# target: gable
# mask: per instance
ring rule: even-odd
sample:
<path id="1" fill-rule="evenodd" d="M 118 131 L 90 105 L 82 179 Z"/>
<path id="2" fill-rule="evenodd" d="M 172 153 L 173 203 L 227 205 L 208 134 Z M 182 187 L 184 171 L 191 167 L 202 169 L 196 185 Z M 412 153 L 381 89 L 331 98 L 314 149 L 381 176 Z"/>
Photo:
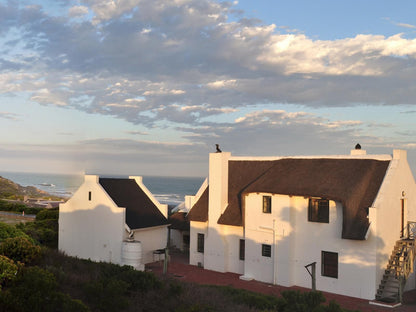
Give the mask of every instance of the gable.
<path id="1" fill-rule="evenodd" d="M 390 162 L 370 159 L 333 159 L 323 158 L 321 159 L 283 159 L 272 161 L 229 161 L 229 202 L 226 209 L 217 222 L 223 224 L 243 226 L 244 224 L 241 199 L 246 194 L 254 192 L 263 192 L 276 194 L 325 198 L 341 202 L 343 207 L 343 222 L 342 237 L 348 239 L 364 239 L 369 225 L 367 208 L 371 206 L 380 188 Z"/>
<path id="2" fill-rule="evenodd" d="M 167 220 L 153 202 L 139 186 L 134 179 L 130 179 L 99 178 L 99 183 L 116 204 L 119 207 L 126 207 L 126 224 L 132 229 L 137 229 L 168 224 Z"/>

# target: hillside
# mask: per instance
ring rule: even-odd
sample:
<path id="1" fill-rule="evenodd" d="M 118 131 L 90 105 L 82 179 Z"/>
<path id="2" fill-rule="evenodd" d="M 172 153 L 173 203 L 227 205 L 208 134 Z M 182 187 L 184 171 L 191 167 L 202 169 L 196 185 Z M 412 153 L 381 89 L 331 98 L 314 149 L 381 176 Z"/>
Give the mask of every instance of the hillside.
<path id="1" fill-rule="evenodd" d="M 50 196 L 47 192 L 37 189 L 36 187 L 30 186 L 25 187 L 18 184 L 8 179 L 4 178 L 0 176 L 0 198 L 13 198 L 27 196 L 31 197 L 42 198 Z"/>

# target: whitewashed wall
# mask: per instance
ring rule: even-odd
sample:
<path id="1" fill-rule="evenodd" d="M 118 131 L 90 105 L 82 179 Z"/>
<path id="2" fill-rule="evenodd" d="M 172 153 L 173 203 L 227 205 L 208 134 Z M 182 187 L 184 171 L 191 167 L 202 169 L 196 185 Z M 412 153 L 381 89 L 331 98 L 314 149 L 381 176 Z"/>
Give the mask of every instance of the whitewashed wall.
<path id="1" fill-rule="evenodd" d="M 346 240 L 341 238 L 342 226 L 342 206 L 330 200 L 330 223 L 308 222 L 308 198 L 301 197 L 267 194 L 250 194 L 245 197 L 246 209 L 246 249 L 245 274 L 261 281 L 287 286 L 294 285 L 311 288 L 311 278 L 304 266 L 316 261 L 316 281 L 317 289 L 324 291 L 368 299 L 373 299 L 375 294 L 375 269 L 373 265 L 376 260 L 376 240 L 372 235 L 365 241 Z M 338 278 L 324 277 L 321 273 L 321 251 L 338 252 Z M 272 195 L 272 214 L 266 214 L 262 212 L 262 195 Z M 261 255 L 261 244 L 272 244 L 272 256 L 268 258 Z"/>
<path id="2" fill-rule="evenodd" d="M 84 182 L 77 191 L 72 198 L 65 203 L 60 205 L 59 222 L 59 241 L 58 245 L 60 250 L 71 256 L 98 261 L 103 261 L 121 264 L 121 248 L 124 232 L 125 209 L 117 207 L 112 200 L 98 183 L 98 176 L 89 176 L 87 175 Z M 88 200 L 89 196 L 89 192 L 91 192 L 91 201 Z"/>
<path id="3" fill-rule="evenodd" d="M 416 221 L 416 186 L 406 158 L 406 152 L 395 150 L 389 171 L 373 206 L 369 210 L 370 229 L 366 240 L 352 240 L 342 239 L 342 205 L 330 200 L 330 223 L 308 222 L 308 199 L 303 197 L 268 194 L 250 194 L 245 197 L 245 228 L 218 225 L 217 220 L 227 205 L 228 179 L 228 161 L 232 156 L 228 153 L 210 154 L 209 173 L 210 194 L 209 199 L 209 223 L 191 222 L 191 234 L 190 263 L 196 265 L 199 261 L 208 269 L 223 272 L 229 271 L 243 274 L 261 281 L 287 286 L 296 285 L 309 288 L 311 284 L 311 278 L 304 266 L 316 261 L 316 284 L 318 290 L 326 291 L 370 300 L 374 298 L 383 272 L 394 245 L 400 234 L 400 199 L 404 198 L 406 202 L 406 212 L 405 221 Z M 322 276 L 321 267 L 321 251 L 338 252 L 338 278 Z M 387 155 L 366 155 L 365 151 L 352 151 L 351 158 L 361 158 L 385 160 L 392 159 Z M 262 214 L 262 195 L 272 195 L 272 214 Z M 205 234 L 205 255 L 196 252 L 197 232 Z M 238 260 L 239 239 L 245 237 L 245 261 Z M 261 244 L 272 244 L 272 257 L 262 257 L 261 252 Z M 407 289 L 413 288 L 416 282 L 414 273 L 407 283 Z M 348 158 L 348 156 L 337 156 L 333 158 Z"/>
<path id="4" fill-rule="evenodd" d="M 203 267 L 204 265 L 204 253 L 202 253 L 197 251 L 197 234 L 199 233 L 204 234 L 206 240 L 207 234 L 207 222 L 203 222 L 191 221 L 190 224 L 190 247 L 189 260 L 191 265 L 197 265 L 200 263 Z M 206 245 L 205 248 L 206 250 Z"/>
<path id="5" fill-rule="evenodd" d="M 407 153 L 403 150 L 393 150 L 393 159 L 391 162 L 388 175 L 383 182 L 382 187 L 374 204 L 375 216 L 373 220 L 376 225 L 375 230 L 379 238 L 378 242 L 377 261 L 377 274 L 376 285 L 378 286 L 381 280 L 389 258 L 393 250 L 396 241 L 400 239 L 401 225 L 401 199 L 404 199 L 405 205 L 405 224 L 409 221 L 416 221 L 416 188 L 413 176 L 407 161 Z M 415 288 L 415 278 L 413 274 L 406 285 L 406 290 Z"/>
<path id="6" fill-rule="evenodd" d="M 160 226 L 135 230 L 134 231 L 134 239 L 141 242 L 142 246 L 142 260 L 143 264 L 150 263 L 159 259 L 158 256 L 154 256 L 152 252 L 158 249 L 162 249 L 166 247 L 167 243 L 167 239 L 168 231 L 167 226 Z"/>
<path id="7" fill-rule="evenodd" d="M 185 247 L 184 240 L 184 236 L 188 235 L 189 237 L 190 233 L 189 231 L 184 231 L 175 229 L 171 229 L 170 232 L 170 246 L 173 247 L 177 248 L 182 251 L 186 251 L 188 249 L 186 245 Z"/>

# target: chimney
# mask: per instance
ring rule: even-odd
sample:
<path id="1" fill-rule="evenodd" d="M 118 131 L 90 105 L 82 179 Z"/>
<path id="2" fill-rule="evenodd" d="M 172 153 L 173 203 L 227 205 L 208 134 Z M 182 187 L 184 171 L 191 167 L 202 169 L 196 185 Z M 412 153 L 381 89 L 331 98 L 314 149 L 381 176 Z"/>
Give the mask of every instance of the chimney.
<path id="1" fill-rule="evenodd" d="M 209 222 L 212 222 L 216 224 L 218 219 L 225 209 L 227 205 L 228 201 L 228 161 L 231 156 L 231 152 L 224 152 L 220 153 L 210 153 L 209 158 L 209 188 L 210 186 L 209 195 Z"/>
<path id="2" fill-rule="evenodd" d="M 356 148 L 350 151 L 350 155 L 354 156 L 361 155 L 366 155 L 366 151 L 361 149 L 361 146 L 358 142 L 355 147 Z"/>

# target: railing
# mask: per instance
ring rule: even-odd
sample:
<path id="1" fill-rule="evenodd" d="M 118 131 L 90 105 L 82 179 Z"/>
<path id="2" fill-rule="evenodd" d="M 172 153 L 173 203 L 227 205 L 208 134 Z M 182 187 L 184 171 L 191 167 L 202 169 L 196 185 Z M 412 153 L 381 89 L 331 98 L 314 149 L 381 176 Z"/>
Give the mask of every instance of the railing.
<path id="1" fill-rule="evenodd" d="M 413 273 L 415 256 L 416 254 L 416 246 L 415 242 L 416 234 L 416 222 L 408 222 L 407 226 L 402 230 L 402 238 L 409 240 L 413 240 L 412 244 L 410 242 L 403 246 L 399 254 L 397 254 L 397 261 L 401 263 L 399 272 L 396 272 L 396 276 L 399 281 L 399 297 L 400 303 L 402 300 L 403 290 L 407 279 L 410 274 Z"/>
<path id="2" fill-rule="evenodd" d="M 401 233 L 401 237 L 406 239 L 410 239 L 414 240 L 416 237 L 416 222 L 415 222 L 411 221 L 413 222 L 408 222 L 406 226 L 402 229 Z"/>

